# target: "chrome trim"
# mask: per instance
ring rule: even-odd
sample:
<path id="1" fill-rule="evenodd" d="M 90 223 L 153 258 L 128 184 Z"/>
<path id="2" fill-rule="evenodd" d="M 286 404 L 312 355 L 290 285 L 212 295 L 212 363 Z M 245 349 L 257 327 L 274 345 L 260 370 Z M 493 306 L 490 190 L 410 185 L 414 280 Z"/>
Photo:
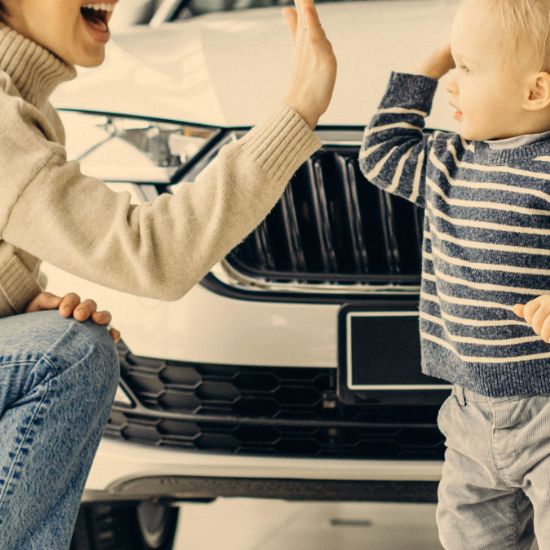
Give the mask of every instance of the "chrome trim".
<path id="1" fill-rule="evenodd" d="M 229 264 L 228 260 L 224 259 L 211 269 L 210 273 L 221 283 L 236 289 L 253 293 L 258 292 L 315 294 L 349 294 L 414 296 L 419 294 L 421 285 L 395 285 L 391 284 L 381 285 L 356 283 L 344 284 L 335 283 L 311 284 L 296 281 L 292 283 L 279 283 L 268 281 L 262 277 L 251 277 L 241 272 Z"/>
<path id="2" fill-rule="evenodd" d="M 152 28 L 157 28 L 163 24 L 169 22 L 176 13 L 182 4 L 182 0 L 162 0 L 156 11 L 153 16 L 148 25 Z"/>

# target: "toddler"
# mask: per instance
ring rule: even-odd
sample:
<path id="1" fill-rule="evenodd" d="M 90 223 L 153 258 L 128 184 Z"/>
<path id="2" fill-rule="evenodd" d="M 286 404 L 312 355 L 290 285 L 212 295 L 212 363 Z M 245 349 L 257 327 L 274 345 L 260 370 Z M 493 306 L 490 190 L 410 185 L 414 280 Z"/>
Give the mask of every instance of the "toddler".
<path id="1" fill-rule="evenodd" d="M 373 184 L 425 208 L 420 309 L 422 372 L 452 382 L 453 390 L 438 412 L 438 425 L 446 439 L 446 453 L 438 490 L 437 521 L 441 543 L 447 549 L 530 549 L 535 536 L 541 549 L 550 549 L 550 73 L 550 0 L 462 0 L 454 17 L 450 44 L 438 50 L 410 74 L 393 72 L 378 110 L 366 130 L 360 156 L 360 169 Z M 438 79 L 454 67 L 455 73 L 446 88 L 460 132 L 424 132 L 424 118 L 429 115 Z"/>

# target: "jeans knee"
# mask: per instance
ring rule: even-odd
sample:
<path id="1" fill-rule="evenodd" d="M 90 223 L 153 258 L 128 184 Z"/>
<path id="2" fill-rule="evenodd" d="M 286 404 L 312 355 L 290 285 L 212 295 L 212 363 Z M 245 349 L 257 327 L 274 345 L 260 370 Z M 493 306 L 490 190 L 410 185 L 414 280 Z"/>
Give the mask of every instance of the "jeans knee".
<path id="1" fill-rule="evenodd" d="M 98 325 L 89 319 L 83 322 L 74 320 L 70 331 L 72 337 L 66 341 L 73 348 L 72 353 L 77 356 L 77 362 L 79 366 L 79 384 L 84 392 L 88 391 L 98 402 L 102 401 L 110 406 L 118 385 L 120 374 L 120 366 L 116 346 L 106 326 Z"/>

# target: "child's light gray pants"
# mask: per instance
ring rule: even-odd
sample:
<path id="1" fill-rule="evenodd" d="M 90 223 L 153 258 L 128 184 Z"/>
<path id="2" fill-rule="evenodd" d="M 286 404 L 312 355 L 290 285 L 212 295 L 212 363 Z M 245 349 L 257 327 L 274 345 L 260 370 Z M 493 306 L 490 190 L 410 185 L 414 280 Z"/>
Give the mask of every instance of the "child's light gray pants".
<path id="1" fill-rule="evenodd" d="M 438 416 L 438 426 L 446 438 L 446 448 L 441 481 L 438 488 L 438 503 L 436 513 L 440 541 L 446 550 L 516 549 L 530 550 L 535 537 L 541 550 L 550 550 L 550 394 L 497 397 L 487 397 L 454 384 L 452 392 L 441 407 Z"/>

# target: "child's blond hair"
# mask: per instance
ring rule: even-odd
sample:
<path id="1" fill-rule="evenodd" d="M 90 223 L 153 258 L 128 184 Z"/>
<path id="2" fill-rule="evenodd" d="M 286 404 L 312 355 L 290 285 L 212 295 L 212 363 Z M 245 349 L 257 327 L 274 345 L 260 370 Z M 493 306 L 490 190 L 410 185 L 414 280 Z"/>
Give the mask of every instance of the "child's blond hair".
<path id="1" fill-rule="evenodd" d="M 532 57 L 536 64 L 536 70 L 543 70 L 550 71 L 550 0 L 463 0 L 477 3 L 487 2 L 492 11 L 499 16 L 503 32 L 503 41 L 507 56 L 511 55 L 516 60 L 518 55 Z"/>

